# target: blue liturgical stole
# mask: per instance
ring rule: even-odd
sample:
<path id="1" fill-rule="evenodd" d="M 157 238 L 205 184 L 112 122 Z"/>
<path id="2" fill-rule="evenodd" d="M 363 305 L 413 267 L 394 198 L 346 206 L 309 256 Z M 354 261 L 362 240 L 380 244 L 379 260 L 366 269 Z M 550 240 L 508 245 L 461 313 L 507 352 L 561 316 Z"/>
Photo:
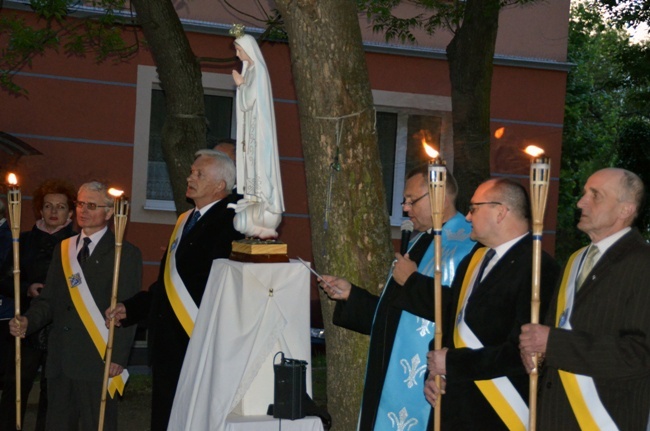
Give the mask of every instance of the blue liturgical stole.
<path id="1" fill-rule="evenodd" d="M 400 429 L 414 431 L 426 429 L 431 409 L 423 394 L 424 377 L 427 367 L 426 355 L 429 349 L 429 344 L 435 332 L 435 323 L 414 315 L 406 311 L 402 311 L 393 346 L 374 427 L 374 431 L 392 431 Z M 472 227 L 459 212 L 445 223 L 442 230 L 442 249 L 443 253 L 441 269 L 443 286 L 451 286 L 458 264 L 473 249 L 474 243 L 468 238 Z M 434 240 L 419 263 L 418 272 L 424 275 L 433 277 L 435 268 L 434 257 Z M 409 243 L 409 250 L 421 238 L 420 234 Z"/>

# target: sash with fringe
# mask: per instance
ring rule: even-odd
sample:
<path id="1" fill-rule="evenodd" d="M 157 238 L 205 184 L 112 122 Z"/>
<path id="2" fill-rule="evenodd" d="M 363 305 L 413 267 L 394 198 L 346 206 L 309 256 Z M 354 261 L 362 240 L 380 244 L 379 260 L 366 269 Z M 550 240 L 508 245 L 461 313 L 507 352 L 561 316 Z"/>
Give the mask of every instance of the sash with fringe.
<path id="1" fill-rule="evenodd" d="M 77 259 L 75 243 L 78 241 L 79 235 L 63 240 L 61 244 L 61 251 L 62 265 L 68 288 L 71 298 L 77 312 L 81 319 L 84 326 L 91 338 L 102 360 L 105 358 L 107 346 L 109 330 L 105 327 L 105 320 L 103 315 L 97 306 L 84 277 L 82 269 Z M 116 390 L 122 395 L 129 376 L 128 370 L 125 368 L 121 374 L 115 377 L 109 378 L 108 385 L 108 391 L 112 399 Z"/>
<path id="2" fill-rule="evenodd" d="M 198 307 L 192 298 L 182 280 L 176 268 L 175 252 L 181 240 L 183 229 L 192 211 L 190 210 L 181 215 L 178 219 L 170 240 L 167 252 L 166 263 L 164 271 L 164 282 L 166 292 L 175 314 L 188 336 L 191 337 L 198 312 Z"/>
<path id="3" fill-rule="evenodd" d="M 497 413 L 509 430 L 528 430 L 528 423 L 529 411 L 526 403 L 507 377 L 499 377 L 494 379 L 475 381 L 480 391 Z M 474 349 L 482 348 L 484 346 L 466 323 L 464 319 L 466 305 L 471 294 L 478 267 L 488 249 L 484 247 L 480 249 L 473 255 L 464 278 L 461 290 L 454 333 L 454 343 L 456 348 L 468 347 Z"/>
<path id="4" fill-rule="evenodd" d="M 566 392 L 572 409 L 582 430 L 616 431 L 618 428 L 600 400 L 593 378 L 583 375 L 576 374 L 561 370 L 558 370 L 564 388 Z M 568 330 L 572 329 L 570 322 L 571 313 L 573 308 L 576 288 L 575 283 L 581 263 L 585 257 L 587 246 L 573 253 L 567 264 L 563 276 L 558 297 L 555 323 L 557 327 Z"/>

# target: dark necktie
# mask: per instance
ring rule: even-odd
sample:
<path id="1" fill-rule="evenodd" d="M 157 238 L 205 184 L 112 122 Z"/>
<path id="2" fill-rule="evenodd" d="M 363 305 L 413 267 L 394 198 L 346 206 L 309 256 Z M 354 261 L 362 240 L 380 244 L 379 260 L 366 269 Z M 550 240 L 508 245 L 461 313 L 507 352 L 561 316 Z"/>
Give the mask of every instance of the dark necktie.
<path id="1" fill-rule="evenodd" d="M 201 215 L 199 211 L 195 210 L 194 211 L 192 215 L 186 223 L 183 230 L 183 236 L 192 229 L 199 219 Z"/>
<path id="2" fill-rule="evenodd" d="M 84 237 L 83 240 L 84 243 L 81 249 L 78 254 L 77 259 L 80 265 L 83 266 L 87 260 L 90 254 L 89 245 L 91 243 L 91 239 L 88 237 Z"/>
<path id="3" fill-rule="evenodd" d="M 489 249 L 486 253 L 480 266 L 479 269 L 476 279 L 475 278 L 474 288 L 478 286 L 482 279 L 485 270 L 487 266 L 496 253 L 494 249 Z"/>

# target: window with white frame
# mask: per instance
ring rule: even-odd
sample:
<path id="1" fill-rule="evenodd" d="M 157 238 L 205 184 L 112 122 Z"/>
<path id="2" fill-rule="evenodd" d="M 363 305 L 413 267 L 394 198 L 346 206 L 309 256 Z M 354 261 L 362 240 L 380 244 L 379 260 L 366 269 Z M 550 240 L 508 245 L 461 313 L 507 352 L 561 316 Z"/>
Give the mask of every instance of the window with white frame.
<path id="1" fill-rule="evenodd" d="M 392 226 L 400 226 L 404 217 L 401 205 L 406 174 L 412 169 L 430 160 L 423 149 L 423 141 L 442 153 L 443 158 L 449 162 L 453 159 L 451 116 L 451 102 L 449 97 L 378 91 L 373 91 L 376 112 L 376 125 L 389 215 Z"/>
<path id="2" fill-rule="evenodd" d="M 173 224 L 176 218 L 175 209 L 168 172 L 163 158 L 161 144 L 162 140 L 161 133 L 166 111 L 163 92 L 160 87 L 158 77 L 154 67 L 140 65 L 138 69 L 138 78 L 136 112 L 136 126 L 134 144 L 134 155 L 132 213 L 132 220 L 151 223 Z M 231 75 L 210 73 L 203 73 L 204 97 L 207 123 L 207 147 L 212 148 L 219 139 L 232 137 L 235 132 L 234 100 L 235 90 Z"/>

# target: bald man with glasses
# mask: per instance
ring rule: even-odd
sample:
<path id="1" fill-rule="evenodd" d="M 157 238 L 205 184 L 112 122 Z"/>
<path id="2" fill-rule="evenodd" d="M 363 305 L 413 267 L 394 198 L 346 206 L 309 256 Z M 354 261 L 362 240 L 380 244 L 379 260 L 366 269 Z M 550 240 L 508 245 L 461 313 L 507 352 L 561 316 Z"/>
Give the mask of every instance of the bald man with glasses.
<path id="1" fill-rule="evenodd" d="M 428 359 L 429 374 L 425 386 L 425 396 L 432 406 L 436 404 L 440 390 L 435 383 L 434 376 L 441 375 L 445 393 L 442 399 L 442 429 L 456 431 L 497 430 L 525 430 L 528 419 L 528 375 L 521 361 L 518 347 L 521 324 L 531 321 L 532 237 L 530 233 L 529 199 L 526 191 L 520 184 L 508 179 L 492 179 L 480 185 L 472 197 L 466 219 L 472 224 L 471 238 L 480 243 L 460 264 L 449 296 L 442 299 L 449 299 L 443 306 L 443 349 L 429 352 Z M 545 312 L 560 268 L 548 254 L 542 253 L 541 314 Z"/>

